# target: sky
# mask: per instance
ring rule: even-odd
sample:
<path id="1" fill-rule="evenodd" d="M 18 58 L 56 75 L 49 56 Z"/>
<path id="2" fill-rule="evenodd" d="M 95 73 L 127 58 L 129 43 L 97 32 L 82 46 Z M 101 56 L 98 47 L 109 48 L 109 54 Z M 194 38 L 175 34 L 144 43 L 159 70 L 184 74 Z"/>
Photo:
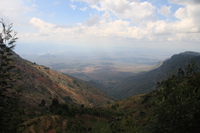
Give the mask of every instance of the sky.
<path id="1" fill-rule="evenodd" d="M 113 49 L 126 49 L 142 48 L 147 50 L 156 50 L 180 52 L 189 51 L 193 51 L 200 52 L 200 0 L 0 0 L 0 16 L 6 24 L 13 23 L 13 30 L 17 31 L 18 40 L 17 43 L 16 50 L 18 54 L 34 54 L 57 53 L 61 53 L 71 49 L 86 50 L 100 49 L 109 51 Z"/>

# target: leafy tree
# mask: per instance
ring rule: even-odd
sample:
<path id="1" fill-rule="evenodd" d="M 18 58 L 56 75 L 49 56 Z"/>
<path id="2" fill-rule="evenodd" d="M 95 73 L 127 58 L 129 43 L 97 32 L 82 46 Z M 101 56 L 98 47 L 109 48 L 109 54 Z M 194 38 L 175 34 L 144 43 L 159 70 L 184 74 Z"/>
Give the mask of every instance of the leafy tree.
<path id="1" fill-rule="evenodd" d="M 52 104 L 51 105 L 56 107 L 59 106 L 59 102 L 57 98 L 55 98 L 52 100 Z"/>
<path id="2" fill-rule="evenodd" d="M 13 37 L 11 34 L 12 32 L 11 27 L 12 29 L 12 25 L 7 26 L 2 22 L 4 21 L 0 21 L 1 25 L 2 23 L 3 30 L 1 34 L 0 32 L 0 83 L 1 89 L 0 91 L 3 96 L 7 90 L 8 89 L 13 88 L 13 82 L 15 78 L 12 77 L 17 75 L 11 75 L 11 70 L 14 69 L 15 65 L 14 67 L 13 62 L 14 60 L 12 59 L 13 51 L 12 51 L 15 46 L 15 43 L 17 39 L 15 36 L 16 36 L 16 33 L 14 33 Z"/>
<path id="3" fill-rule="evenodd" d="M 44 105 L 46 104 L 44 99 L 42 99 L 41 104 L 42 106 L 46 106 Z"/>
<path id="4" fill-rule="evenodd" d="M 21 118 L 21 114 L 23 113 L 18 107 L 20 95 L 20 90 L 14 84 L 17 79 L 19 74 L 17 70 L 14 65 L 13 52 L 14 46 L 15 48 L 15 43 L 17 39 L 16 34 L 16 32 L 13 32 L 12 28 L 12 24 L 6 26 L 2 19 L 0 22 L 2 25 L 2 33 L 0 33 L 0 115 L 0 131 L 3 133 L 16 133 L 22 120 Z"/>
<path id="5" fill-rule="evenodd" d="M 59 106 L 59 102 L 57 98 L 53 98 L 52 102 L 50 106 L 50 112 L 55 113 Z"/>
<path id="6" fill-rule="evenodd" d="M 172 133 L 176 132 L 177 133 L 188 133 L 190 132 L 195 133 L 199 133 L 200 131 L 200 72 L 197 72 L 197 68 L 192 61 L 186 68 L 185 67 L 186 72 L 182 72 L 184 71 L 180 69 L 179 70 L 178 76 L 174 75 L 172 75 L 166 80 L 161 82 L 159 85 L 161 89 L 157 91 L 160 96 L 157 102 L 158 107 L 155 110 L 153 119 L 150 121 L 149 128 L 150 128 L 152 132 Z M 183 74 L 186 73 L 186 75 Z"/>
<path id="7" fill-rule="evenodd" d="M 41 107 L 45 107 L 45 103 L 46 104 L 44 99 L 42 99 L 41 103 L 38 105 Z"/>

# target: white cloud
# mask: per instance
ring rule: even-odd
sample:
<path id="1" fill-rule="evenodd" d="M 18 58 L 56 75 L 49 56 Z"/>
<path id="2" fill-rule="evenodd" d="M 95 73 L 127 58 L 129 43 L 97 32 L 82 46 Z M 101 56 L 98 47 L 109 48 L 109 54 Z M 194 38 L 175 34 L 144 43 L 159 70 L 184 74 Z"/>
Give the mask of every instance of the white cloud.
<path id="1" fill-rule="evenodd" d="M 3 18 L 4 19 L 6 23 L 11 23 L 15 22 L 15 25 L 21 25 L 22 23 L 22 26 L 25 22 L 26 16 L 24 15 L 28 13 L 27 12 L 34 10 L 34 4 L 32 7 L 28 7 L 24 6 L 22 1 L 20 0 L 13 0 L 15 1 L 7 0 L 1 0 L 0 9 L 0 14 L 1 18 Z"/>
<path id="2" fill-rule="evenodd" d="M 87 20 L 86 20 L 85 24 L 88 26 L 92 26 L 96 24 L 98 22 L 99 16 L 95 15 L 93 16 Z"/>
<path id="3" fill-rule="evenodd" d="M 57 1 L 53 3 L 53 5 L 57 5 L 61 3 L 58 1 Z"/>
<path id="4" fill-rule="evenodd" d="M 86 11 L 87 7 L 83 7 L 85 8 L 80 8 L 80 10 L 85 11 Z"/>
<path id="5" fill-rule="evenodd" d="M 73 40 L 73 37 L 76 41 L 78 37 L 79 39 L 77 40 L 81 40 L 84 38 L 89 40 L 92 38 L 119 38 L 117 39 L 124 38 L 130 38 L 138 40 L 143 39 L 147 40 L 150 38 L 149 31 L 145 28 L 138 27 L 134 26 L 131 26 L 131 23 L 127 21 L 120 20 L 116 20 L 111 22 L 106 22 L 105 20 L 101 20 L 98 22 L 99 16 L 95 15 L 85 22 L 86 25 L 79 24 L 76 26 L 67 28 L 67 30 L 65 27 L 61 27 L 48 23 L 45 22 L 40 19 L 36 18 L 32 18 L 30 21 L 31 24 L 37 28 L 39 32 L 34 33 L 30 33 L 23 36 L 24 41 L 28 41 L 25 39 L 31 40 L 32 42 L 36 41 L 36 42 L 40 41 L 45 42 L 45 41 L 49 42 L 61 43 L 66 42 L 69 40 Z"/>
<path id="6" fill-rule="evenodd" d="M 159 13 L 165 16 L 166 17 L 168 17 L 171 12 L 170 8 L 171 10 L 171 6 L 168 6 L 168 7 L 164 5 L 161 9 L 158 10 L 158 14 Z"/>
<path id="7" fill-rule="evenodd" d="M 54 27 L 55 25 L 48 23 L 45 22 L 38 18 L 32 18 L 30 21 L 31 24 L 36 27 L 39 28 L 39 32 L 42 33 L 46 34 L 47 33 L 52 33 L 54 31 Z"/>
<path id="8" fill-rule="evenodd" d="M 103 0 L 71 0 L 74 1 L 82 1 L 86 2 L 90 4 L 97 4 L 101 1 Z"/>
<path id="9" fill-rule="evenodd" d="M 124 0 L 102 0 L 99 2 L 99 6 L 97 5 L 91 5 L 92 8 L 94 8 L 99 11 L 108 11 L 110 12 L 120 19 L 130 19 L 132 23 L 138 24 L 143 22 L 146 21 L 155 21 L 156 19 L 155 11 L 155 7 L 150 3 L 146 2 L 139 2 Z"/>
<path id="10" fill-rule="evenodd" d="M 54 24 L 45 22 L 41 19 L 35 17 L 29 20 L 31 24 L 38 31 L 33 33 L 20 34 L 20 39 L 25 41 L 29 41 L 44 42 L 59 43 L 63 44 L 70 40 L 73 41 L 79 41 L 88 40 L 88 43 L 91 39 L 95 39 L 98 41 L 99 38 L 113 39 L 131 39 L 135 40 L 156 41 L 193 41 L 195 42 L 200 41 L 200 10 L 199 5 L 194 5 L 188 4 L 180 8 L 173 14 L 179 20 L 173 21 L 156 20 L 155 11 L 156 8 L 149 2 L 141 2 L 138 0 L 81 0 L 92 4 L 89 5 L 97 10 L 102 11 L 102 15 L 91 15 L 84 23 L 80 23 L 76 25 L 70 26 L 58 26 Z M 168 17 L 171 12 L 171 7 L 163 6 L 158 12 Z M 69 5 L 74 9 L 77 7 L 74 5 Z M 181 2 L 177 0 L 176 2 Z"/>
<path id="11" fill-rule="evenodd" d="M 200 1 L 198 0 L 168 0 L 169 3 L 177 4 L 182 5 L 186 5 L 184 6 L 189 5 L 193 5 L 200 4 Z"/>
<path id="12" fill-rule="evenodd" d="M 200 18 L 200 10 L 199 5 L 187 5 L 187 6 L 180 8 L 175 12 L 174 16 L 180 20 L 181 21 L 176 22 L 174 25 L 178 31 L 183 32 L 200 32 L 200 24 L 199 26 Z"/>
<path id="13" fill-rule="evenodd" d="M 126 45 L 126 41 L 131 45 L 138 41 L 151 43 L 151 41 L 156 41 L 155 48 L 157 43 L 162 42 L 171 42 L 179 44 L 195 42 L 199 46 L 200 38 L 200 0 L 167 0 L 171 3 L 182 5 L 179 9 L 176 10 L 174 14 L 171 11 L 171 6 L 162 6 L 157 12 L 165 16 L 170 18 L 172 15 L 178 19 L 176 20 L 157 20 L 155 12 L 158 8 L 152 5 L 149 1 L 145 2 L 138 0 L 74 0 L 77 1 L 83 1 L 88 3 L 91 8 L 96 9 L 96 12 L 90 12 L 91 14 L 90 19 L 84 18 L 83 23 L 72 24 L 66 25 L 61 22 L 61 26 L 53 24 L 57 22 L 51 20 L 51 15 L 55 15 L 57 18 L 58 12 L 54 11 L 55 13 L 50 12 L 40 9 L 41 5 L 36 5 L 33 3 L 29 2 L 29 7 L 24 5 L 23 0 L 16 0 L 12 1 L 8 0 L 1 0 L 0 9 L 0 17 L 4 19 L 6 23 L 10 23 L 14 22 L 14 31 L 17 24 L 19 41 L 25 43 L 25 42 L 39 44 L 43 43 L 62 44 L 64 45 L 69 44 L 76 44 L 99 45 L 103 44 L 108 45 L 112 44 L 115 45 Z M 78 9 L 78 4 L 74 2 L 70 6 L 73 10 Z M 86 8 L 87 4 L 79 2 L 83 5 L 79 6 L 85 8 L 79 9 L 85 11 L 90 8 Z M 41 12 L 41 18 L 38 18 L 38 12 Z M 37 16 L 32 17 L 36 12 Z M 43 17 L 50 17 L 48 18 L 43 19 Z M 43 20 L 47 19 L 48 23 Z M 60 4 L 58 2 L 53 4 Z M 91 15 L 96 13 L 98 15 Z M 51 2 L 51 7 L 53 6 Z M 145 47 L 147 43 L 144 44 Z M 87 10 L 90 11 L 94 10 Z"/>
<path id="14" fill-rule="evenodd" d="M 38 31 L 31 33 L 19 34 L 19 37 L 22 42 L 42 42 L 49 43 L 49 42 L 57 44 L 61 44 L 65 43 L 69 40 L 73 39 L 74 38 L 81 37 L 85 34 L 82 33 L 84 29 L 83 29 L 81 24 L 80 24 L 76 26 L 66 28 L 65 26 L 57 26 L 53 24 L 44 22 L 44 21 L 38 18 L 31 18 L 30 21 L 31 25 L 35 27 Z M 76 38 L 75 40 L 77 40 Z"/>
<path id="15" fill-rule="evenodd" d="M 162 21 L 151 22 L 147 22 L 147 26 L 146 24 L 147 30 L 151 32 L 151 34 L 156 35 L 169 35 L 173 33 L 171 26 L 171 23 L 168 23 L 162 20 Z"/>
<path id="16" fill-rule="evenodd" d="M 70 7 L 74 10 L 76 9 L 76 6 L 71 4 L 70 3 Z"/>
<path id="17" fill-rule="evenodd" d="M 101 18 L 102 20 L 106 20 L 110 18 L 111 14 L 109 12 L 105 12 L 102 16 Z"/>
<path id="18" fill-rule="evenodd" d="M 90 19 L 86 20 L 85 24 L 80 23 L 75 26 L 70 26 L 72 27 L 65 28 L 65 26 L 57 26 L 53 24 L 44 22 L 44 21 L 38 18 L 32 18 L 30 21 L 31 24 L 37 28 L 39 32 L 27 34 L 26 36 L 29 35 L 29 40 L 33 41 L 37 41 L 61 43 L 69 41 L 74 39 L 74 41 L 85 39 L 88 40 L 96 38 L 110 38 L 118 38 L 116 39 L 130 38 L 135 40 L 158 41 L 186 41 L 184 40 L 193 41 L 200 41 L 200 34 L 198 33 L 188 33 L 189 31 L 192 32 L 190 28 L 190 26 L 187 30 L 186 24 L 192 22 L 187 22 L 185 25 L 185 21 L 167 22 L 163 20 L 161 21 L 151 22 L 149 21 L 142 25 L 138 26 L 132 26 L 130 22 L 119 19 L 119 20 L 110 21 L 106 21 L 107 17 L 109 17 L 109 13 L 105 13 L 102 17 L 100 17 L 96 15 L 92 16 Z"/>

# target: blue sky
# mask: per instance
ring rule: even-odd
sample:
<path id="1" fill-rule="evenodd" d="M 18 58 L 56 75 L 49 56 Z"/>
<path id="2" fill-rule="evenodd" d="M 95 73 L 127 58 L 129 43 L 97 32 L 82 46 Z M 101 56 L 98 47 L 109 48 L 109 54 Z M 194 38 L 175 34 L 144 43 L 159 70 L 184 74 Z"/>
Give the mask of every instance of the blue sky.
<path id="1" fill-rule="evenodd" d="M 79 49 L 84 48 L 104 48 L 108 50 L 112 50 L 112 48 L 148 48 L 161 50 L 181 52 L 190 50 L 200 52 L 200 0 L 1 0 L 0 11 L 0 17 L 3 18 L 6 23 L 13 23 L 14 25 L 13 29 L 18 32 L 18 36 L 19 38 L 16 50 L 19 54 L 34 54 L 56 53 L 63 52 L 70 47 L 79 48 Z"/>

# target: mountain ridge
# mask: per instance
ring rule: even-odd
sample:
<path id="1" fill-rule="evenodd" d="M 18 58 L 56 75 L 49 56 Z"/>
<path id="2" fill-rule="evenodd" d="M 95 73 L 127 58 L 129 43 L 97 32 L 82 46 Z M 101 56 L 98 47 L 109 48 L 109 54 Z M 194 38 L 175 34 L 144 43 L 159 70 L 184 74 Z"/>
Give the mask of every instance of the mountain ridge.
<path id="1" fill-rule="evenodd" d="M 176 73 L 179 68 L 185 68 L 189 62 L 194 61 L 198 67 L 199 65 L 200 67 L 200 53 L 196 52 L 188 51 L 182 53 L 173 55 L 168 59 L 163 62 L 161 66 L 155 69 L 151 70 L 147 72 L 142 72 L 142 74 L 136 74 L 138 75 L 128 77 L 120 80 L 116 82 L 116 86 L 115 87 L 117 91 L 121 96 L 118 97 L 121 99 L 123 99 L 129 97 L 133 95 L 147 93 L 152 90 L 156 89 L 156 83 L 163 80 L 167 78 L 170 73 Z"/>

